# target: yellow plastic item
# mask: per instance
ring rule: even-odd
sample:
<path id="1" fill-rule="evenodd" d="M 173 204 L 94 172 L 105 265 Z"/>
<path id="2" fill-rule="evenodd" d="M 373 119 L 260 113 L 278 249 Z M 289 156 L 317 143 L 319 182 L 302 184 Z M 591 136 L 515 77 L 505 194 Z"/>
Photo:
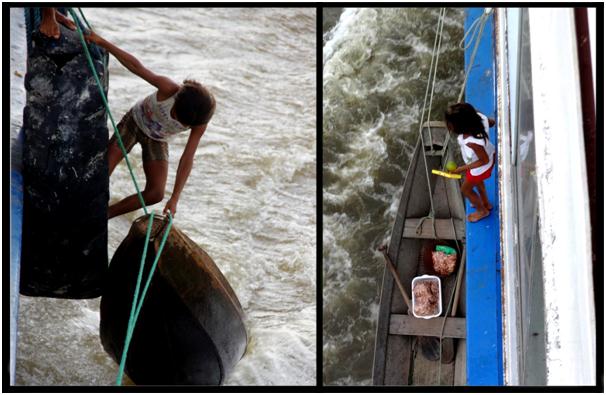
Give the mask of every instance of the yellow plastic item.
<path id="1" fill-rule="evenodd" d="M 463 177 L 459 174 L 457 174 L 445 172 L 433 169 L 432 168 L 432 173 L 437 175 L 449 178 L 456 179 L 460 179 Z"/>

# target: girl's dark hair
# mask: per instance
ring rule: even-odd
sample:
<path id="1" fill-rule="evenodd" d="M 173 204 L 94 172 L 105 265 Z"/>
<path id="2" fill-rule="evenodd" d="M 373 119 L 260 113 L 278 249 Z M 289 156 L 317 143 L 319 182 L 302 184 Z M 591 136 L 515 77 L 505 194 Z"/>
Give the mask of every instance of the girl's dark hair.
<path id="1" fill-rule="evenodd" d="M 453 133 L 457 134 L 470 134 L 477 138 L 482 138 L 487 139 L 489 138 L 485 130 L 482 120 L 473 106 L 468 103 L 458 103 L 450 106 L 448 108 L 445 112 L 445 120 L 451 124 L 453 128 Z"/>
<path id="2" fill-rule="evenodd" d="M 177 119 L 183 124 L 187 126 L 195 126 L 207 124 L 210 120 L 214 113 L 216 104 L 215 99 L 208 89 L 198 82 L 194 80 L 184 80 L 182 86 L 175 96 L 175 113 Z"/>

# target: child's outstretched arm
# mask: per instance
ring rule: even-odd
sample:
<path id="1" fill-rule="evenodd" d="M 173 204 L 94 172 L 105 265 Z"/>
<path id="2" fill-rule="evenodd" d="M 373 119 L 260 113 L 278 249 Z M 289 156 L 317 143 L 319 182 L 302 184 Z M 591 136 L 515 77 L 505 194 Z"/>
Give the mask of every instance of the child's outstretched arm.
<path id="1" fill-rule="evenodd" d="M 179 88 L 178 84 L 169 78 L 164 76 L 158 75 L 145 67 L 139 60 L 129 53 L 123 50 L 100 36 L 93 31 L 89 31 L 85 36 L 88 43 L 92 42 L 104 48 L 110 53 L 123 65 L 131 72 L 145 80 L 149 83 L 157 88 L 162 96 L 170 96 L 176 92 Z"/>
<path id="2" fill-rule="evenodd" d="M 206 129 L 206 125 L 192 127 L 190 135 L 178 165 L 173 192 L 165 207 L 164 212 L 170 210 L 173 216 L 176 212 L 176 208 L 181 192 L 183 189 L 193 166 L 193 160 L 200 140 Z"/>

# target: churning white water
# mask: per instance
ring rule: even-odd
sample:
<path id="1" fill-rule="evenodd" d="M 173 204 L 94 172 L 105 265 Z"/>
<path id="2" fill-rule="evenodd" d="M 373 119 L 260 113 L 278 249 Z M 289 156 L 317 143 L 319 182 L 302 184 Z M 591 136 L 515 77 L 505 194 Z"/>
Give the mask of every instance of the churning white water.
<path id="1" fill-rule="evenodd" d="M 316 9 L 236 9 L 173 8 L 167 9 L 89 8 L 82 10 L 97 33 L 133 54 L 155 73 L 168 76 L 179 82 L 186 78 L 198 79 L 212 90 L 217 100 L 217 110 L 200 144 L 193 169 L 178 205 L 174 223 L 213 257 L 239 297 L 247 317 L 246 322 L 250 341 L 246 354 L 226 381 L 227 385 L 315 385 L 316 376 Z M 118 368 L 102 348 L 99 337 L 99 299 L 77 301 L 21 297 L 16 380 L 17 385 L 113 385 Z M 131 73 L 111 57 L 109 103 L 116 122 L 139 99 L 153 91 L 153 87 Z M 140 210 L 109 221 L 109 258 L 127 234 L 133 220 L 144 213 Z M 111 203 L 135 192 L 126 165 L 120 164 L 112 176 L 110 184 Z M 170 143 L 169 176 L 165 201 L 152 207 L 159 213 L 172 192 L 178 161 L 187 140 L 186 132 Z M 140 186 L 144 183 L 140 148 L 137 144 L 130 155 Z M 15 74 L 11 81 L 12 92 L 23 93 L 22 78 Z M 11 10 L 11 26 L 23 25 L 21 10 Z M 20 116 L 11 105 L 12 132 L 15 136 Z M 17 73 L 25 75 L 24 63 Z M 16 108 L 24 102 L 11 101 Z"/>

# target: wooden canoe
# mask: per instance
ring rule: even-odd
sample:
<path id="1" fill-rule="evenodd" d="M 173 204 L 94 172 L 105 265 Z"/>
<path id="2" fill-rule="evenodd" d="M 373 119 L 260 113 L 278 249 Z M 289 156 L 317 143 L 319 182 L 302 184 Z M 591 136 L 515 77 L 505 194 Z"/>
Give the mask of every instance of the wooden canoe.
<path id="1" fill-rule="evenodd" d="M 373 385 L 465 385 L 465 334 L 464 281 L 462 282 L 457 315 L 443 322 L 456 283 L 456 272 L 441 279 L 443 312 L 441 317 L 429 319 L 416 318 L 409 312 L 390 272 L 386 269 L 383 277 L 373 365 Z M 422 219 L 431 212 L 430 191 L 432 195 L 435 215 L 435 231 L 437 237 L 452 245 L 458 245 L 459 259 L 464 254 L 465 236 L 465 210 L 459 181 L 432 174 L 431 169 L 441 170 L 453 155 L 446 142 L 447 130 L 442 122 L 428 122 L 423 125 L 424 145 L 419 138 L 405 178 L 404 186 L 387 253 L 396 267 L 400 279 L 407 293 L 411 296 L 411 282 L 414 277 L 429 273 L 423 262 L 423 254 L 428 244 L 434 242 L 432 219 Z M 454 338 L 456 356 L 453 363 L 447 364 L 426 359 L 422 351 L 423 341 L 431 337 L 440 337 L 444 323 L 443 338 Z M 428 188 L 426 171 L 429 175 L 430 189 Z M 431 140 L 427 127 L 431 126 Z M 427 161 L 426 169 L 423 155 Z"/>
<path id="2" fill-rule="evenodd" d="M 141 385 L 220 385 L 244 354 L 247 344 L 247 336 L 242 308 L 235 293 L 212 259 L 204 251 L 173 224 L 147 294 L 132 337 L 126 362 L 125 372 L 134 383 Z M 101 300 L 101 340 L 104 348 L 116 362 L 120 361 L 145 238 L 149 216 L 142 216 L 134 222 L 129 233 L 114 254 L 109 267 L 108 281 Z M 169 220 L 161 216 L 155 216 L 152 231 L 141 288 L 142 288 Z"/>

